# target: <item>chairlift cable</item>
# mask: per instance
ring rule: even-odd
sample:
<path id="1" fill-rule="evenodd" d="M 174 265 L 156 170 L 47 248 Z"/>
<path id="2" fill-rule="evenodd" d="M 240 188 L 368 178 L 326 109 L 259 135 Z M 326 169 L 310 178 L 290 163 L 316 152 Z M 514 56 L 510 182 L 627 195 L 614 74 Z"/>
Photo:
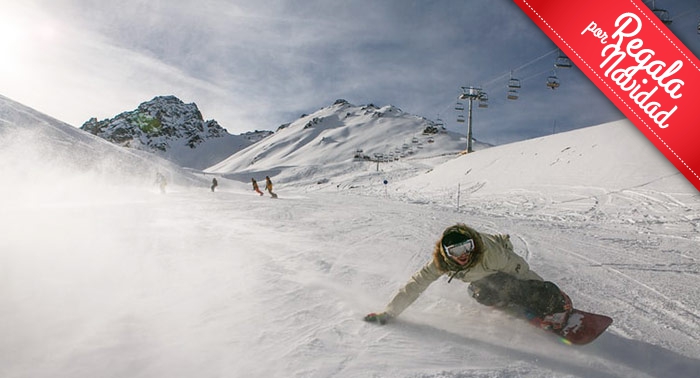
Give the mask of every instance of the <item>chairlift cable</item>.
<path id="1" fill-rule="evenodd" d="M 512 77 L 513 72 L 524 69 L 549 56 L 559 51 L 558 47 L 551 50 L 520 65 L 501 74 L 496 76 L 490 80 L 479 86 L 486 93 L 493 91 L 495 87 L 495 83 L 502 81 L 504 79 Z M 442 114 L 450 111 L 450 108 L 454 108 L 455 104 L 452 101 L 443 107 L 438 114 Z M 518 79 L 522 82 L 535 76 L 539 76 L 550 70 L 542 72 L 529 76 L 524 79 Z"/>
<path id="2" fill-rule="evenodd" d="M 531 75 L 521 80 L 524 81 L 529 80 L 542 75 L 546 73 L 548 73 L 552 72 L 552 69 L 548 68 L 547 69 Z"/>
<path id="3" fill-rule="evenodd" d="M 558 48 L 556 48 L 519 66 L 513 69 L 509 70 L 498 76 L 488 81 L 484 84 L 483 88 L 489 87 L 496 82 L 510 76 L 514 72 L 525 68 L 546 57 L 558 51 Z"/>

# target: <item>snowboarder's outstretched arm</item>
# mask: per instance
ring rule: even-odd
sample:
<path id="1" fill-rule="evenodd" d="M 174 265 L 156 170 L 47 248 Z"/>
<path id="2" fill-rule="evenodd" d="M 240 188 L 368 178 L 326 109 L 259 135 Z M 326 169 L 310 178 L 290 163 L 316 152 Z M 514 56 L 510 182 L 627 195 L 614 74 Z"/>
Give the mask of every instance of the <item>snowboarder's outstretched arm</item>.
<path id="1" fill-rule="evenodd" d="M 371 313 L 365 316 L 364 320 L 370 322 L 376 322 L 380 324 L 384 324 L 390 319 L 399 315 L 409 306 L 436 280 L 442 275 L 433 260 L 432 260 L 415 274 L 411 278 L 398 292 L 386 307 L 384 311 L 380 313 Z"/>

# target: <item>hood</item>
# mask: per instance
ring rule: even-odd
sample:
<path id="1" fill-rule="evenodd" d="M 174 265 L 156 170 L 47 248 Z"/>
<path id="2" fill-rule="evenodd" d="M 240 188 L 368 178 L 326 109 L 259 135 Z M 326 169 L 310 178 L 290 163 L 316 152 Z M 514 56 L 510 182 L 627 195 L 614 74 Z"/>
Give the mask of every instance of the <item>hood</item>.
<path id="1" fill-rule="evenodd" d="M 476 265 L 481 258 L 484 247 L 482 239 L 479 233 L 472 228 L 459 222 L 458 224 L 448 227 L 443 233 L 440 238 L 436 243 L 433 254 L 433 258 L 437 266 L 441 272 L 446 272 L 451 271 L 455 272 L 468 269 Z M 444 236 L 451 233 L 460 233 L 474 240 L 475 246 L 475 250 L 469 263 L 465 265 L 460 265 L 450 258 L 448 256 L 442 245 L 442 241 Z"/>

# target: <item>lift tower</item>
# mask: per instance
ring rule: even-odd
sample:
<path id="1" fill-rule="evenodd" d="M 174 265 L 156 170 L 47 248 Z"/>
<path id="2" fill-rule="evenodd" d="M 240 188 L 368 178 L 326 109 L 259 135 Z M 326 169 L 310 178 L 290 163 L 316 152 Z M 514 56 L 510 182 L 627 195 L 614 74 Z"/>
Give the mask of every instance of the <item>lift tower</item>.
<path id="1" fill-rule="evenodd" d="M 461 87 L 462 93 L 459 97 L 459 99 L 469 101 L 468 109 L 467 130 L 467 153 L 473 152 L 472 145 L 472 118 L 473 100 L 483 101 L 486 97 L 486 93 L 480 88 L 470 86 L 468 87 Z"/>

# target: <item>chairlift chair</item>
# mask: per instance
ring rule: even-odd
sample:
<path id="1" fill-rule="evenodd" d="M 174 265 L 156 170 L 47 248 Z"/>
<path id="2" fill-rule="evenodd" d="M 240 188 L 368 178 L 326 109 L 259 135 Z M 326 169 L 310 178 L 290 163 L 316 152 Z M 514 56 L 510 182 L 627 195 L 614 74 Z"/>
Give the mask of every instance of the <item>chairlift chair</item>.
<path id="1" fill-rule="evenodd" d="M 554 66 L 557 68 L 571 68 L 572 64 L 568 57 L 567 57 L 560 51 L 558 56 L 555 61 Z"/>
<path id="2" fill-rule="evenodd" d="M 656 14 L 663 24 L 668 25 L 672 24 L 672 20 L 668 11 L 664 9 L 656 9 L 652 10 L 654 14 Z"/>
<path id="3" fill-rule="evenodd" d="M 546 80 L 546 86 L 553 90 L 559 87 L 560 86 L 560 82 L 555 72 L 553 74 L 549 76 Z"/>
<path id="4" fill-rule="evenodd" d="M 488 96 L 486 93 L 482 92 L 479 97 L 479 101 L 478 106 L 480 108 L 488 108 Z"/>
<path id="5" fill-rule="evenodd" d="M 517 100 L 519 97 L 518 91 L 514 89 L 510 89 L 507 94 L 507 99 L 512 100 Z"/>
<path id="6" fill-rule="evenodd" d="M 457 122 L 459 123 L 463 123 L 465 122 L 465 118 L 464 115 L 458 115 L 457 118 Z"/>
<path id="7" fill-rule="evenodd" d="M 672 18 L 671 20 L 670 14 L 667 10 L 655 7 L 655 1 L 652 1 L 652 11 L 661 21 L 663 23 L 666 25 L 670 25 L 672 22 Z"/>
<path id="8" fill-rule="evenodd" d="M 460 102 L 457 102 L 455 106 L 455 110 L 461 111 L 465 110 L 464 104 Z"/>
<path id="9" fill-rule="evenodd" d="M 510 79 L 508 83 L 508 88 L 511 89 L 517 89 L 521 88 L 520 81 L 520 80 L 513 77 L 513 74 L 511 70 Z"/>

